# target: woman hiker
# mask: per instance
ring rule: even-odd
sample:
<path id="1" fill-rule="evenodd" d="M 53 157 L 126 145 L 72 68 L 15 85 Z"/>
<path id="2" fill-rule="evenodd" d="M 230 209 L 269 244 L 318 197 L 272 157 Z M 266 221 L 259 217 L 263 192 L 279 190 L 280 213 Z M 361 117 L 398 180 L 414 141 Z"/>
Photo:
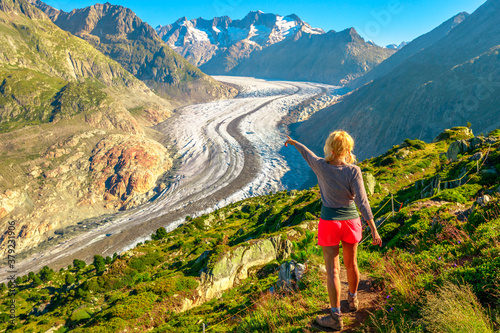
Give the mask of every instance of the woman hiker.
<path id="1" fill-rule="evenodd" d="M 322 201 L 321 214 L 318 226 L 318 243 L 322 248 L 326 267 L 328 292 L 331 307 L 327 316 L 318 316 L 315 321 L 321 326 L 339 330 L 343 328 L 342 316 L 340 309 L 340 295 L 341 287 L 340 280 L 339 243 L 342 242 L 344 264 L 346 268 L 349 288 L 347 299 L 351 311 L 356 311 L 358 307 L 357 289 L 359 282 L 359 273 L 357 265 L 357 246 L 362 237 L 362 225 L 355 204 L 356 204 L 370 227 L 373 240 L 372 244 L 381 246 L 382 242 L 375 225 L 372 212 L 367 198 L 360 168 L 353 164 L 355 158 L 352 153 L 354 142 L 351 136 L 345 131 L 336 131 L 329 134 L 324 147 L 325 159 L 318 157 L 305 146 L 289 137 L 284 146 L 291 144 L 297 149 L 317 176 Z"/>

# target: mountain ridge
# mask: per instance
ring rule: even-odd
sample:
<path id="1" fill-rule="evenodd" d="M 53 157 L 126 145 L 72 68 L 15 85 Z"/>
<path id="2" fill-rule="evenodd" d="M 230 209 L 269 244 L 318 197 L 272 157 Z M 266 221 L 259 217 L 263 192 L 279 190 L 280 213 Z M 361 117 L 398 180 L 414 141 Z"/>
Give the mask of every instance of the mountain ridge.
<path id="1" fill-rule="evenodd" d="M 160 37 L 179 53 L 184 56 L 192 63 L 204 70 L 224 66 L 216 63 L 210 63 L 212 58 L 216 57 L 220 59 L 231 57 L 231 53 L 237 50 L 249 49 L 249 54 L 255 49 L 264 48 L 285 39 L 292 37 L 299 29 L 305 29 L 313 33 L 324 33 L 323 29 L 313 28 L 294 14 L 284 16 L 258 11 L 251 11 L 242 19 L 233 20 L 227 16 L 217 17 L 210 19 L 201 18 L 190 20 L 184 17 L 179 19 L 173 24 L 158 27 L 157 31 Z M 239 57 L 234 57 L 225 65 L 229 69 L 233 66 L 230 62 L 238 62 Z"/>
<path id="2" fill-rule="evenodd" d="M 235 90 L 220 83 L 208 76 L 170 49 L 158 36 L 155 30 L 128 8 L 107 3 L 95 5 L 80 9 L 75 9 L 68 13 L 56 10 L 38 0 L 33 0 L 38 7 L 46 12 L 54 23 L 63 29 L 72 33 L 88 42 L 101 52 L 115 60 L 131 73 L 157 92 L 181 105 L 191 102 L 198 102 L 231 97 L 237 94 Z"/>
<path id="3" fill-rule="evenodd" d="M 230 75 L 253 76 L 265 78 L 321 82 L 340 86 L 368 72 L 383 60 L 392 55 L 395 51 L 382 48 L 365 42 L 353 27 L 337 32 L 331 30 L 324 34 L 310 34 L 301 30 L 297 32 L 293 39 L 289 39 L 252 53 L 250 57 L 246 59 L 229 71 Z"/>
<path id="4" fill-rule="evenodd" d="M 315 114 L 307 121 L 295 127 L 296 133 L 317 150 L 321 151 L 324 139 L 332 128 L 343 128 L 352 133 L 356 140 L 362 143 L 358 156 L 365 159 L 386 149 L 403 137 L 410 135 L 423 140 L 429 140 L 436 136 L 440 128 L 447 127 L 451 124 L 465 124 L 470 121 L 474 130 L 478 132 L 487 132 L 499 126 L 497 114 L 498 94 L 490 93 L 496 91 L 498 85 L 495 79 L 500 68 L 497 56 L 500 43 L 500 31 L 495 15 L 500 15 L 500 3 L 493 1 L 488 1 L 436 42 L 408 58 L 389 72 L 343 97 L 340 102 Z M 396 56 L 409 46 L 405 46 Z"/>
<path id="5" fill-rule="evenodd" d="M 400 64 L 407 59 L 426 48 L 436 43 L 450 32 L 454 28 L 470 15 L 465 12 L 461 12 L 443 23 L 429 32 L 408 43 L 392 56 L 381 63 L 371 71 L 362 77 L 349 83 L 347 87 L 354 89 L 363 85 L 377 78 L 382 76 L 391 71 Z"/>

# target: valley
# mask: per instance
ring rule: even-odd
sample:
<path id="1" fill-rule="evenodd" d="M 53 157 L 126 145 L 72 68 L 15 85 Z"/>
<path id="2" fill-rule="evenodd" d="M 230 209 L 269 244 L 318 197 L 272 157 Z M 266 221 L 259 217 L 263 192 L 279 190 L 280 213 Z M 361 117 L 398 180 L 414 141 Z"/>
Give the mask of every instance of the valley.
<path id="1" fill-rule="evenodd" d="M 198 216 L 243 199 L 286 189 L 300 188 L 308 175 L 308 168 L 298 153 L 291 150 L 282 150 L 285 134 L 280 121 L 294 111 L 298 119 L 304 119 L 316 109 L 323 108 L 337 98 L 334 94 L 335 86 L 303 82 L 271 81 L 250 78 L 217 76 L 218 81 L 240 86 L 240 93 L 237 98 L 187 106 L 176 110 L 171 118 L 155 126 L 156 130 L 165 134 L 169 138 L 165 144 L 171 144 L 180 163 L 166 188 L 153 200 L 137 208 L 80 223 L 80 233 L 72 238 L 64 238 L 64 232 L 59 232 L 45 250 L 30 254 L 29 258 L 15 264 L 19 274 L 26 274 L 30 271 L 36 271 L 48 264 L 54 269 L 65 267 L 77 258 L 90 262 L 96 253 L 106 256 L 124 251 L 147 239 L 160 227 L 172 230 L 185 221 L 187 216 Z M 2 270 L 1 281 L 6 279 L 8 271 Z M 293 168 L 293 176 L 287 173 Z"/>

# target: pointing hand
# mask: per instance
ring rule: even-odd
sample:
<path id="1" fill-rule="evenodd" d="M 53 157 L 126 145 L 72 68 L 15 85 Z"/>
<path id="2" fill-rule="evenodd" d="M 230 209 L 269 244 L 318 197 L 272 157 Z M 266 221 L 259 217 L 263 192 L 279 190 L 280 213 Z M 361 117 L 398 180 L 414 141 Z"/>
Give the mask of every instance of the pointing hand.
<path id="1" fill-rule="evenodd" d="M 288 144 L 295 145 L 295 144 L 297 141 L 292 139 L 288 136 L 286 137 L 289 139 L 287 139 L 285 143 L 284 144 L 286 148 Z"/>

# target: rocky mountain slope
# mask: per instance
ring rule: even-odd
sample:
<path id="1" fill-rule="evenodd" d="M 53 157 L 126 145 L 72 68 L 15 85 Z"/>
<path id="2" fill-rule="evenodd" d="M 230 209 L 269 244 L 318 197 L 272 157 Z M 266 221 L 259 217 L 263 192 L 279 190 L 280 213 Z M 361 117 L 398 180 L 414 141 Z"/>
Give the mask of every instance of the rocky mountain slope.
<path id="1" fill-rule="evenodd" d="M 193 64 L 210 73 L 224 73 L 228 71 L 255 50 L 261 49 L 289 38 L 293 38 L 297 32 L 302 30 L 312 34 L 321 34 L 325 32 L 321 29 L 313 28 L 295 15 L 282 16 L 258 11 L 248 13 L 242 20 L 233 20 L 226 16 L 206 20 L 202 18 L 188 20 L 184 17 L 171 24 L 164 26 L 158 26 L 156 30 L 161 38 L 178 53 L 182 55 Z"/>
<path id="2" fill-rule="evenodd" d="M 360 76 L 364 75 L 381 62 L 392 55 L 395 51 L 379 47 L 365 42 L 354 29 L 350 28 L 340 32 L 329 31 L 325 34 L 311 34 L 302 30 L 298 31 L 293 38 L 272 45 L 262 50 L 253 52 L 249 58 L 242 61 L 228 73 L 232 75 L 251 76 L 266 78 L 320 82 L 338 85 L 343 85 Z"/>
<path id="3" fill-rule="evenodd" d="M 378 154 L 408 136 L 429 141 L 439 133 L 441 128 L 456 124 L 472 123 L 472 129 L 477 132 L 487 132 L 497 127 L 500 123 L 498 115 L 500 64 L 499 58 L 500 42 L 500 26 L 497 19 L 500 14 L 500 2 L 488 1 L 437 42 L 405 60 L 390 72 L 344 97 L 340 102 L 319 112 L 296 128 L 296 134 L 321 153 L 325 138 L 334 128 L 343 128 L 352 133 L 356 140 L 358 157 L 365 158 Z"/>
<path id="4" fill-rule="evenodd" d="M 85 40 L 107 56 L 115 60 L 131 73 L 144 82 L 152 89 L 182 105 L 192 102 L 198 102 L 235 96 L 235 89 L 224 85 L 211 78 L 177 54 L 160 39 L 154 29 L 138 17 L 128 8 L 107 3 L 74 10 L 69 13 L 55 9 L 38 0 L 33 0 L 34 4 L 48 15 L 53 22 L 61 28 Z"/>
<path id="5" fill-rule="evenodd" d="M 458 14 L 431 31 L 417 38 L 409 43 L 402 44 L 395 49 L 400 49 L 398 52 L 385 60 L 368 73 L 352 81 L 348 85 L 347 87 L 355 89 L 375 79 L 383 76 L 390 72 L 406 60 L 428 47 L 438 42 L 450 32 L 454 28 L 465 20 L 470 15 L 464 12 Z"/>
<path id="6" fill-rule="evenodd" d="M 160 139 L 159 134 L 146 127 L 156 124 L 170 115 L 172 104 L 160 97 L 116 62 L 105 56 L 83 40 L 60 29 L 42 12 L 24 0 L 0 0 L 0 234 L 5 235 L 8 221 L 16 221 L 16 254 L 32 248 L 55 235 L 56 230 L 85 219 L 133 206 L 153 196 L 157 178 L 172 166 L 172 160 L 166 148 L 153 139 Z M 4 236 L 0 244 L 1 255 L 5 254 L 7 240 Z"/>
<path id="7" fill-rule="evenodd" d="M 158 332 L 192 332 L 201 330 L 204 323 L 207 330 L 230 332 L 254 331 L 263 332 L 320 331 L 311 323 L 328 305 L 324 260 L 316 238 L 321 202 L 318 187 L 307 190 L 282 192 L 244 200 L 196 218 L 187 217 L 185 223 L 169 234 L 161 227 L 145 242 L 126 252 L 105 258 L 97 254 L 91 264 L 75 259 L 69 268 L 48 267 L 19 277 L 10 285 L 20 312 L 12 325 L 3 315 L 0 328 L 20 333 L 30 329 L 47 330 L 67 329 L 77 332 L 111 332 L 136 330 Z M 370 202 L 383 243 L 382 248 L 370 245 L 368 229 L 363 236 L 369 239 L 358 246 L 358 259 L 362 280 L 359 286 L 361 300 L 358 312 L 349 314 L 344 295 L 341 304 L 347 331 L 393 330 L 400 332 L 421 332 L 423 327 L 438 327 L 434 331 L 459 331 L 465 321 L 484 332 L 493 332 L 498 329 L 499 296 L 494 292 L 499 282 L 500 200 L 500 129 L 487 136 L 475 136 L 469 129 L 457 127 L 445 131 L 431 143 L 407 139 L 382 155 L 359 164 L 365 176 Z M 0 309 L 6 314 L 11 301 L 6 286 L 0 284 Z M 345 274 L 341 274 L 343 289 L 347 283 Z M 457 147 L 461 147 L 458 155 L 453 155 Z M 394 197 L 394 212 L 390 206 Z"/>
<path id="8" fill-rule="evenodd" d="M 206 20 L 201 18 L 188 21 L 186 18 L 181 18 L 173 24 L 156 28 L 159 35 L 180 54 L 209 74 L 224 74 L 252 76 L 277 79 L 304 80 L 337 84 L 342 84 L 364 74 L 396 51 L 366 43 L 352 28 L 338 33 L 331 31 L 326 34 L 321 29 L 313 28 L 296 15 L 280 16 L 275 14 L 251 11 L 243 20 L 233 20 L 227 16 Z"/>

